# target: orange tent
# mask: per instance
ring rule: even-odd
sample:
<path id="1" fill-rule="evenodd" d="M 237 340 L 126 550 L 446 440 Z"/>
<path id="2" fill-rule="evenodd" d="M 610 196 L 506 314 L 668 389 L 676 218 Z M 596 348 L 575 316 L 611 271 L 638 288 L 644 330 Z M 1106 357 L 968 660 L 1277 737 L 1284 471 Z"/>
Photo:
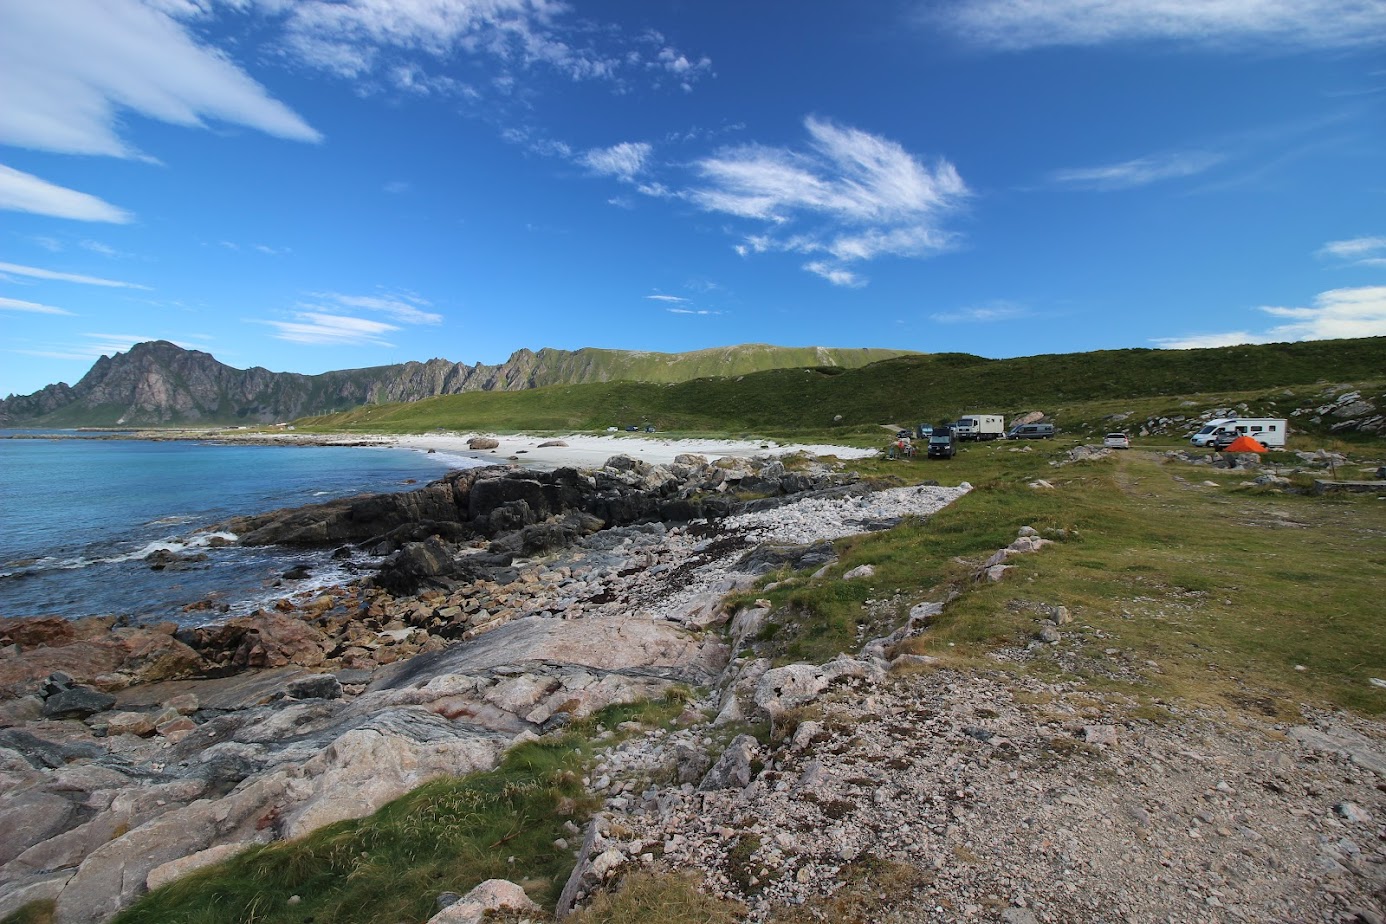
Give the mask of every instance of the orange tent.
<path id="1" fill-rule="evenodd" d="M 1251 437 L 1244 434 L 1237 437 L 1224 451 L 1231 453 L 1248 452 L 1263 453 L 1267 451 L 1266 447 Z"/>

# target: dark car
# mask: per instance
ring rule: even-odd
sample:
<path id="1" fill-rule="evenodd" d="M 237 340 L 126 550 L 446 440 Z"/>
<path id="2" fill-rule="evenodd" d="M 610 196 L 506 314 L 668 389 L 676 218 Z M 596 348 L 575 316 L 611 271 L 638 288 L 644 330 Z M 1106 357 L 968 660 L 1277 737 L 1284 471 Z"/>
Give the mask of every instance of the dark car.
<path id="1" fill-rule="evenodd" d="M 935 432 L 929 439 L 927 457 L 932 459 L 937 458 L 951 459 L 956 455 L 956 448 L 952 434 Z"/>
<path id="2" fill-rule="evenodd" d="M 913 434 L 908 430 L 903 429 L 896 431 L 896 438 L 897 440 L 913 438 Z"/>
<path id="3" fill-rule="evenodd" d="M 644 427 L 644 432 L 649 433 L 656 433 L 656 427 L 651 424 Z"/>
<path id="4" fill-rule="evenodd" d="M 931 436 L 934 430 L 934 426 L 927 424 L 919 424 L 916 429 L 916 436 L 920 439 L 926 439 Z"/>
<path id="5" fill-rule="evenodd" d="M 638 425 L 629 425 L 624 428 L 627 432 L 637 432 L 641 429 Z"/>

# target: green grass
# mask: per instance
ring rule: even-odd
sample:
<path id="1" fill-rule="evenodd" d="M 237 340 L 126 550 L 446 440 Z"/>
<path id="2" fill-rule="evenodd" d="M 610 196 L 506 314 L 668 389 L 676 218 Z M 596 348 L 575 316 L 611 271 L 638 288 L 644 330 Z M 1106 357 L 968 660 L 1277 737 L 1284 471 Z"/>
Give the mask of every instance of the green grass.
<path id="1" fill-rule="evenodd" d="M 1368 682 L 1386 672 L 1386 630 L 1375 616 L 1386 580 L 1386 505 L 1371 495 L 1319 497 L 1245 488 L 1250 475 L 1170 462 L 1145 452 L 1120 453 L 1108 460 L 1051 468 L 1045 453 L 1011 453 L 1001 444 L 971 448 L 952 463 L 872 463 L 902 478 L 947 472 L 974 482 L 976 490 L 926 521 L 838 542 L 841 560 L 824 580 L 778 573 L 779 589 L 749 591 L 742 602 L 767 596 L 775 606 L 776 627 L 751 646 L 783 661 L 826 659 L 898 624 L 913 603 L 963 591 L 936 626 L 908 646 L 959 664 L 996 665 L 984 656 L 997 646 L 1024 646 L 1038 628 L 1036 604 L 1067 605 L 1076 620 L 1063 633 L 1082 642 L 1076 654 L 1045 647 L 1032 666 L 1042 673 L 1153 697 L 1183 698 L 1293 718 L 1300 703 L 1328 704 L 1371 714 L 1386 713 L 1386 692 Z M 1013 571 L 999 584 L 976 584 L 971 577 L 989 553 L 1011 541 L 1023 524 L 1068 537 L 1037 554 L 1012 557 Z M 876 567 L 875 577 L 848 583 L 835 579 L 845 570 L 867 562 Z M 1055 491 L 1027 487 L 1038 476 L 1055 483 Z"/>
<path id="2" fill-rule="evenodd" d="M 0 924 L 53 924 L 55 911 L 55 903 L 52 899 L 28 903 L 13 913 L 0 920 Z"/>
<path id="3" fill-rule="evenodd" d="M 572 852 L 554 846 L 568 820 L 580 825 L 597 802 L 580 783 L 593 751 L 592 733 L 600 727 L 615 728 L 624 722 L 663 723 L 681 710 L 683 695 L 678 693 L 663 702 L 609 707 L 568 731 L 513 748 L 494 771 L 432 781 L 365 818 L 330 825 L 302 839 L 252 849 L 224 863 L 179 880 L 148 895 L 114 919 L 117 924 L 228 924 L 248 921 L 290 924 L 396 924 L 403 921 L 425 921 L 434 913 L 436 896 L 443 891 L 463 893 L 487 878 L 506 878 L 521 884 L 535 901 L 552 909 L 574 862 Z"/>
<path id="4" fill-rule="evenodd" d="M 908 355 L 848 370 L 840 367 L 778 369 L 739 376 L 710 377 L 675 383 L 612 381 L 507 392 L 475 392 L 395 405 L 378 405 L 301 421 L 300 428 L 385 433 L 420 432 L 432 429 L 550 432 L 603 430 L 607 427 L 649 423 L 678 435 L 703 434 L 831 439 L 863 444 L 879 443 L 881 423 L 908 425 L 953 418 L 966 411 L 984 410 L 1009 416 L 1041 409 L 1068 435 L 1110 429 L 1109 415 L 1131 413 L 1131 420 L 1195 415 L 1199 409 L 1247 403 L 1249 416 L 1283 416 L 1296 407 L 1321 403 L 1330 385 L 1322 380 L 1322 369 L 1333 369 L 1338 381 L 1356 383 L 1368 395 L 1379 392 L 1386 363 L 1386 337 L 1182 351 L 1124 350 L 992 360 L 965 354 Z M 1295 432 L 1326 433 L 1328 425 L 1294 419 Z"/>

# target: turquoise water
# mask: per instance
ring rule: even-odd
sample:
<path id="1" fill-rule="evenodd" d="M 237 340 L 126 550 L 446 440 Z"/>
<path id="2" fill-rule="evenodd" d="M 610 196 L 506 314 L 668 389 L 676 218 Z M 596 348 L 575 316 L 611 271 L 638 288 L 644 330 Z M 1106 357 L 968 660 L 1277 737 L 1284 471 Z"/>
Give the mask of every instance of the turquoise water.
<path id="1" fill-rule="evenodd" d="M 468 459 L 394 448 L 263 446 L 77 438 L 0 439 L 0 616 L 112 614 L 197 624 L 251 610 L 270 599 L 349 579 L 370 563 L 363 555 L 333 559 L 329 550 L 209 548 L 197 531 L 232 516 L 322 501 L 359 493 L 407 490 L 442 476 L 447 470 L 478 464 Z M 207 560 L 180 570 L 153 571 L 144 556 L 160 548 L 183 554 L 207 554 Z M 209 597 L 230 608 L 225 614 L 184 613 L 183 607 Z M 299 564 L 309 566 L 311 576 L 298 582 L 282 579 L 283 572 Z M 0 437 L 23 432 L 0 430 Z"/>

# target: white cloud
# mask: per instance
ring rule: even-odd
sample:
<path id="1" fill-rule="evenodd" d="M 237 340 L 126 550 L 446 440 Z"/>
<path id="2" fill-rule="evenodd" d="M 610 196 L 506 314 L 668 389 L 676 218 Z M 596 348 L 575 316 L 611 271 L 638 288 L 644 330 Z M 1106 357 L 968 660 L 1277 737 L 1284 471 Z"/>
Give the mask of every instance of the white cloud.
<path id="1" fill-rule="evenodd" d="M 675 304 L 689 303 L 689 299 L 682 297 L 660 294 L 652 294 L 644 296 L 646 299 Z"/>
<path id="2" fill-rule="evenodd" d="M 664 310 L 672 314 L 695 316 L 709 316 L 720 315 L 724 312 L 705 309 L 692 309 L 676 307 L 669 307 Z"/>
<path id="3" fill-rule="evenodd" d="M 278 330 L 277 339 L 312 345 L 369 345 L 390 347 L 394 345 L 381 338 L 390 332 L 399 330 L 398 326 L 361 318 L 312 312 L 294 313 L 294 321 L 265 321 Z"/>
<path id="4" fill-rule="evenodd" d="M 412 188 L 410 183 L 406 181 L 394 180 L 386 183 L 383 188 L 383 192 L 396 195 L 409 192 Z"/>
<path id="5" fill-rule="evenodd" d="M 645 169 L 649 157 L 652 151 L 651 145 L 643 142 L 623 142 L 607 148 L 599 148 L 588 150 L 578 160 L 597 174 L 611 176 L 623 181 L 630 182 Z"/>
<path id="6" fill-rule="evenodd" d="M 1330 258 L 1344 261 L 1352 265 L 1379 267 L 1386 266 L 1386 237 L 1365 237 L 1329 242 L 1321 247 L 1317 255 L 1323 258 Z"/>
<path id="7" fill-rule="evenodd" d="M 1028 316 L 1030 312 L 1025 306 L 1005 301 L 994 301 L 986 304 L 964 308 L 956 311 L 931 314 L 931 319 L 940 323 L 991 323 L 1010 320 Z"/>
<path id="8" fill-rule="evenodd" d="M 921 257 L 947 249 L 956 237 L 939 226 L 941 217 L 962 207 L 970 192 L 952 164 L 940 159 L 930 168 L 893 141 L 811 116 L 805 120 L 810 145 L 802 150 L 754 145 L 728 148 L 693 164 L 702 182 L 681 195 L 706 210 L 767 223 L 772 231 L 747 235 L 735 250 L 743 256 L 773 251 L 826 255 L 832 259 L 810 261 L 803 268 L 840 285 L 859 285 L 863 280 L 847 268 L 847 264 L 883 256 Z M 804 224 L 811 227 L 791 234 L 787 230 Z"/>
<path id="9" fill-rule="evenodd" d="M 437 313 L 420 310 L 425 307 L 431 307 L 430 303 L 423 299 L 405 294 L 391 294 L 383 296 L 357 296 L 334 293 L 315 293 L 315 297 L 326 299 L 335 302 L 337 306 L 362 309 L 384 313 L 396 321 L 406 324 L 436 325 L 443 321 L 443 316 Z"/>
<path id="10" fill-rule="evenodd" d="M 46 280 L 119 288 L 148 289 L 148 287 L 127 282 L 76 274 L 62 272 L 41 268 L 4 262 L 0 262 L 0 276 L 10 276 L 14 275 Z"/>
<path id="11" fill-rule="evenodd" d="M 1315 297 L 1313 307 L 1285 307 L 1263 306 L 1257 310 L 1289 322 L 1260 332 L 1241 331 L 1193 335 L 1185 337 L 1155 339 L 1155 343 L 1163 348 L 1186 349 L 1251 343 L 1356 338 L 1386 336 L 1386 285 L 1329 290 Z"/>
<path id="12" fill-rule="evenodd" d="M 133 219 L 129 213 L 94 196 L 50 183 L 33 175 L 0 164 L 0 209 L 12 210 L 75 220 L 117 223 L 127 223 Z M 5 112 L 6 106 L 0 106 L 0 113 Z"/>
<path id="13" fill-rule="evenodd" d="M 1051 173 L 1051 181 L 1060 185 L 1103 191 L 1134 188 L 1165 180 L 1191 176 L 1205 171 L 1223 161 L 1225 157 L 1217 152 L 1191 151 L 1148 156 L 1118 163 L 1093 167 L 1062 169 Z"/>
<path id="14" fill-rule="evenodd" d="M 1386 336 L 1386 285 L 1336 289 L 1319 294 L 1315 299 L 1313 307 L 1263 307 L 1258 309 L 1274 317 L 1287 319 L 1291 322 L 1271 329 L 1270 336 L 1276 340 L 1310 340 Z"/>
<path id="15" fill-rule="evenodd" d="M 55 315 L 69 315 L 72 313 L 63 309 L 38 303 L 4 297 L 0 297 L 0 309 L 7 310 Z"/>
<path id="16" fill-rule="evenodd" d="M 272 97 L 224 53 L 199 43 L 167 10 L 193 15 L 201 8 L 188 4 L 153 6 L 133 0 L 43 0 L 39 2 L 11 2 L 0 5 L 0 98 L 0 142 L 39 150 L 127 157 L 137 154 L 120 136 L 118 130 L 124 111 L 176 125 L 202 128 L 205 117 L 241 125 L 291 140 L 318 141 L 322 136 L 293 111 Z"/>
<path id="17" fill-rule="evenodd" d="M 965 0 L 941 8 L 932 4 L 925 7 L 924 18 L 939 23 L 981 46 L 1010 50 L 1055 46 L 1088 46 L 1137 41 L 1171 41 L 1202 45 L 1269 45 L 1290 48 L 1334 48 L 1376 45 L 1386 42 L 1386 5 L 1377 0 Z"/>

